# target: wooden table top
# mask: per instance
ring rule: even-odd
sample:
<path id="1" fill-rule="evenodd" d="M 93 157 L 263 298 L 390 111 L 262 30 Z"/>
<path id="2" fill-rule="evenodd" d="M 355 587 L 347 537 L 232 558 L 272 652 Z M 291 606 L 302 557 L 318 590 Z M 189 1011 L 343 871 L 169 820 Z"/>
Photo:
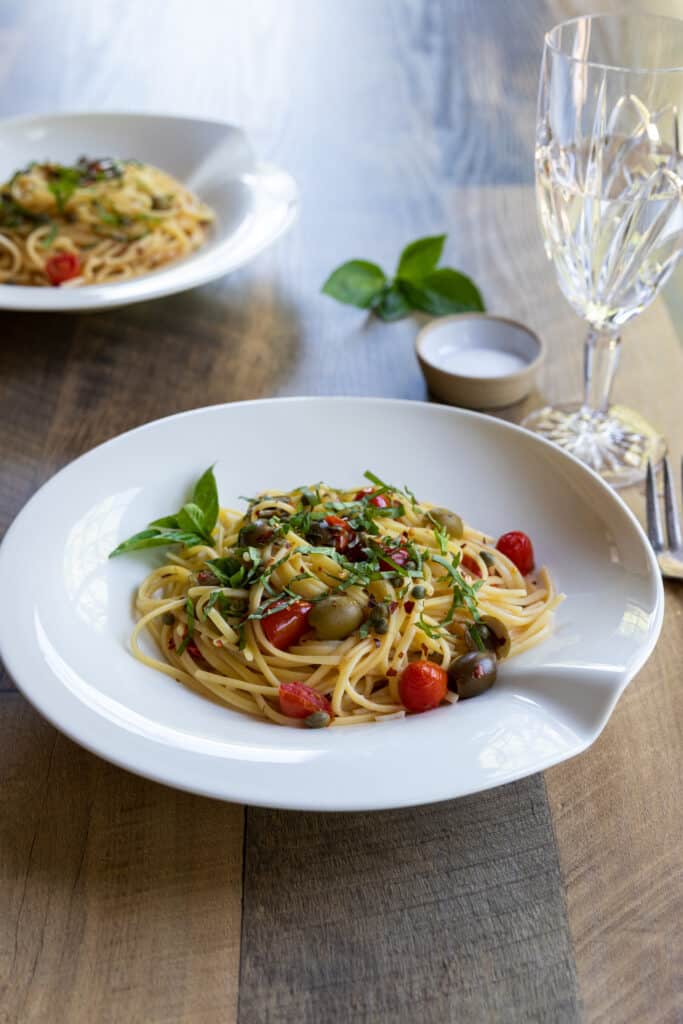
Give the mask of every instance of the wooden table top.
<path id="1" fill-rule="evenodd" d="M 665 626 L 656 652 L 622 697 L 602 736 L 582 757 L 498 790 L 430 807 L 372 814 L 321 815 L 242 808 L 179 793 L 119 770 L 69 742 L 36 714 L 5 675 L 0 675 L 0 1022 L 279 1022 L 602 1022 L 683 1022 L 680 925 L 683 918 L 683 684 L 683 590 L 667 586 Z M 38 486 L 64 464 L 102 440 L 154 418 L 205 404 L 283 394 L 367 394 L 426 399 L 413 348 L 415 321 L 382 325 L 319 295 L 322 279 L 339 262 L 357 255 L 391 266 L 404 243 L 418 236 L 448 230 L 447 261 L 475 276 L 491 310 L 526 321 L 543 335 L 551 351 L 539 387 L 550 399 L 578 392 L 582 328 L 562 298 L 543 255 L 535 219 L 531 164 L 537 76 L 543 30 L 582 7 L 570 0 L 456 0 L 224 1 L 69 4 L 7 0 L 0 8 L 0 114 L 62 109 L 142 109 L 206 115 L 245 125 L 261 155 L 287 167 L 301 184 L 301 217 L 288 235 L 243 272 L 183 295 L 86 317 L 0 313 L 0 526 L 3 530 Z M 667 300 L 662 298 L 627 330 L 616 397 L 655 419 L 681 457 L 683 356 Z M 637 489 L 626 497 L 642 516 L 643 495 Z M 683 16 L 681 1 L 658 6 Z"/>

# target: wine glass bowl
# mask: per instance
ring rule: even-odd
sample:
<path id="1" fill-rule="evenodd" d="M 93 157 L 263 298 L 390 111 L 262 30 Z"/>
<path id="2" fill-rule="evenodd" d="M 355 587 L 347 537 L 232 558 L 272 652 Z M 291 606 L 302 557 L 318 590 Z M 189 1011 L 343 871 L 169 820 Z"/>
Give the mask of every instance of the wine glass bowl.
<path id="1" fill-rule="evenodd" d="M 683 162 L 680 145 L 683 98 L 683 21 L 648 15 L 604 15 L 577 18 L 557 26 L 546 36 L 540 79 L 535 162 L 538 213 L 547 255 L 554 263 L 558 284 L 573 309 L 589 326 L 584 362 L 584 401 L 537 410 L 524 423 L 577 455 L 617 487 L 642 479 L 648 459 L 660 459 L 665 445 L 637 412 L 609 405 L 609 395 L 618 360 L 621 328 L 651 303 L 671 273 L 683 249 Z"/>

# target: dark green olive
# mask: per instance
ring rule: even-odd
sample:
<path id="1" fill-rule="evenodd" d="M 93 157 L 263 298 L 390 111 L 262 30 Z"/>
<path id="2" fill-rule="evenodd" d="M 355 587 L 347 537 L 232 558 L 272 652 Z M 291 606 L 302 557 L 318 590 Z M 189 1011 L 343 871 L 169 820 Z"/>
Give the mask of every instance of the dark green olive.
<path id="1" fill-rule="evenodd" d="M 430 510 L 429 517 L 445 530 L 449 536 L 458 539 L 462 539 L 464 530 L 463 522 L 460 516 L 444 508 L 435 508 Z"/>
<path id="2" fill-rule="evenodd" d="M 509 655 L 511 643 L 510 633 L 506 626 L 499 620 L 492 616 L 483 616 L 479 623 L 467 630 L 465 638 L 468 646 L 472 651 L 480 649 L 471 633 L 475 628 L 486 650 L 494 652 L 500 661 Z"/>
<path id="3" fill-rule="evenodd" d="M 240 529 L 238 540 L 239 545 L 243 547 L 262 547 L 272 539 L 274 532 L 273 527 L 264 519 L 260 518 L 246 524 Z"/>
<path id="4" fill-rule="evenodd" d="M 336 535 L 334 529 L 322 520 L 318 522 L 316 519 L 311 525 L 307 533 L 306 538 L 311 545 L 322 547 L 335 547 L 335 543 Z"/>
<path id="5" fill-rule="evenodd" d="M 448 673 L 448 686 L 450 690 L 456 692 L 461 699 L 465 699 L 477 696 L 484 692 L 494 684 L 497 674 L 497 660 L 491 652 L 472 651 L 460 657 L 449 666 Z"/>
<path id="6" fill-rule="evenodd" d="M 363 619 L 363 611 L 359 604 L 347 595 L 337 594 L 325 598 L 314 605 L 309 615 L 309 622 L 321 639 L 328 640 L 338 640 L 346 638 L 359 627 Z"/>
<path id="7" fill-rule="evenodd" d="M 314 712 L 313 712 L 304 719 L 305 726 L 309 728 L 323 728 L 328 726 L 331 721 L 331 717 L 329 713 L 323 710 L 319 710 Z"/>

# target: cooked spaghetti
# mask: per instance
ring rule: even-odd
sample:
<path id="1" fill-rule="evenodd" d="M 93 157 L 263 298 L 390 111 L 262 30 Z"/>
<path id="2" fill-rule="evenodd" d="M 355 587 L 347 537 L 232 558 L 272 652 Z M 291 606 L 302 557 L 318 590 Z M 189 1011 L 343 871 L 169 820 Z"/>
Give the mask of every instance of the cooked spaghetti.
<path id="1" fill-rule="evenodd" d="M 122 281 L 148 273 L 189 254 L 203 244 L 214 216 L 211 210 L 178 181 L 158 168 L 135 160 L 89 159 L 82 157 L 73 167 L 48 162 L 31 164 L 0 187 L 0 284 L 73 286 Z"/>
<path id="2" fill-rule="evenodd" d="M 349 725 L 392 719 L 482 692 L 495 681 L 497 662 L 540 643 L 550 633 L 553 611 L 560 599 L 545 568 L 533 573 L 533 551 L 526 535 L 514 531 L 497 542 L 447 510 L 417 500 L 410 491 L 390 487 L 369 473 L 373 486 L 360 491 L 342 491 L 323 484 L 286 493 L 266 492 L 250 500 L 246 513 L 219 508 L 211 469 L 198 482 L 192 502 L 119 546 L 113 554 L 166 543 L 184 545 L 142 582 L 135 603 L 139 618 L 132 637 L 132 651 L 140 661 L 239 711 L 280 724 Z M 142 633 L 151 634 L 161 658 L 140 647 Z"/>

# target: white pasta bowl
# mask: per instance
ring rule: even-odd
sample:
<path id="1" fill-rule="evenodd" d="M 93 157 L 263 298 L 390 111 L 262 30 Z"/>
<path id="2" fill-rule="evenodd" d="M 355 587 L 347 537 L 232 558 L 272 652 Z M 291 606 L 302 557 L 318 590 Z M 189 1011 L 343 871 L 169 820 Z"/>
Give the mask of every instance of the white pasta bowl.
<path id="1" fill-rule="evenodd" d="M 215 406 L 156 421 L 105 443 L 63 469 L 33 497 L 10 528 L 0 549 L 0 577 L 5 583 L 0 611 L 0 651 L 9 671 L 30 701 L 58 728 L 89 749 L 130 770 L 174 786 L 223 799 L 290 808 L 333 810 L 386 808 L 442 800 L 492 787 L 533 773 L 581 752 L 598 737 L 622 691 L 651 653 L 662 625 L 663 589 L 657 566 L 641 527 L 619 497 L 585 466 L 530 432 L 478 414 L 424 403 L 358 398 L 295 398 Z M 538 563 L 547 565 L 567 600 L 558 608 L 551 638 L 502 665 L 496 685 L 482 696 L 400 720 L 312 731 L 278 726 L 213 703 L 134 659 L 127 648 L 133 623 L 132 600 L 137 584 L 165 555 L 152 550 L 109 560 L 107 555 L 121 540 L 178 506 L 202 470 L 214 460 L 222 505 L 237 507 L 240 495 L 324 480 L 341 487 L 361 485 L 366 467 L 399 486 L 408 483 L 420 498 L 455 509 L 471 524 L 495 536 L 510 529 L 524 529 L 533 539 Z M 239 438 L 226 453 L 225 438 Z"/>
<path id="2" fill-rule="evenodd" d="M 205 245 L 186 257 L 150 273 L 129 280 L 71 288 L 0 285 L 0 309 L 35 311 L 88 311 L 125 305 L 182 291 L 220 277 L 244 265 L 281 235 L 291 225 L 297 210 L 297 186 L 289 174 L 273 166 L 258 162 L 242 129 L 223 123 L 175 116 L 121 113 L 44 114 L 0 121 L 0 182 L 31 161 L 51 160 L 72 165 L 80 156 L 134 158 L 166 170 L 213 208 L 216 218 Z"/>

